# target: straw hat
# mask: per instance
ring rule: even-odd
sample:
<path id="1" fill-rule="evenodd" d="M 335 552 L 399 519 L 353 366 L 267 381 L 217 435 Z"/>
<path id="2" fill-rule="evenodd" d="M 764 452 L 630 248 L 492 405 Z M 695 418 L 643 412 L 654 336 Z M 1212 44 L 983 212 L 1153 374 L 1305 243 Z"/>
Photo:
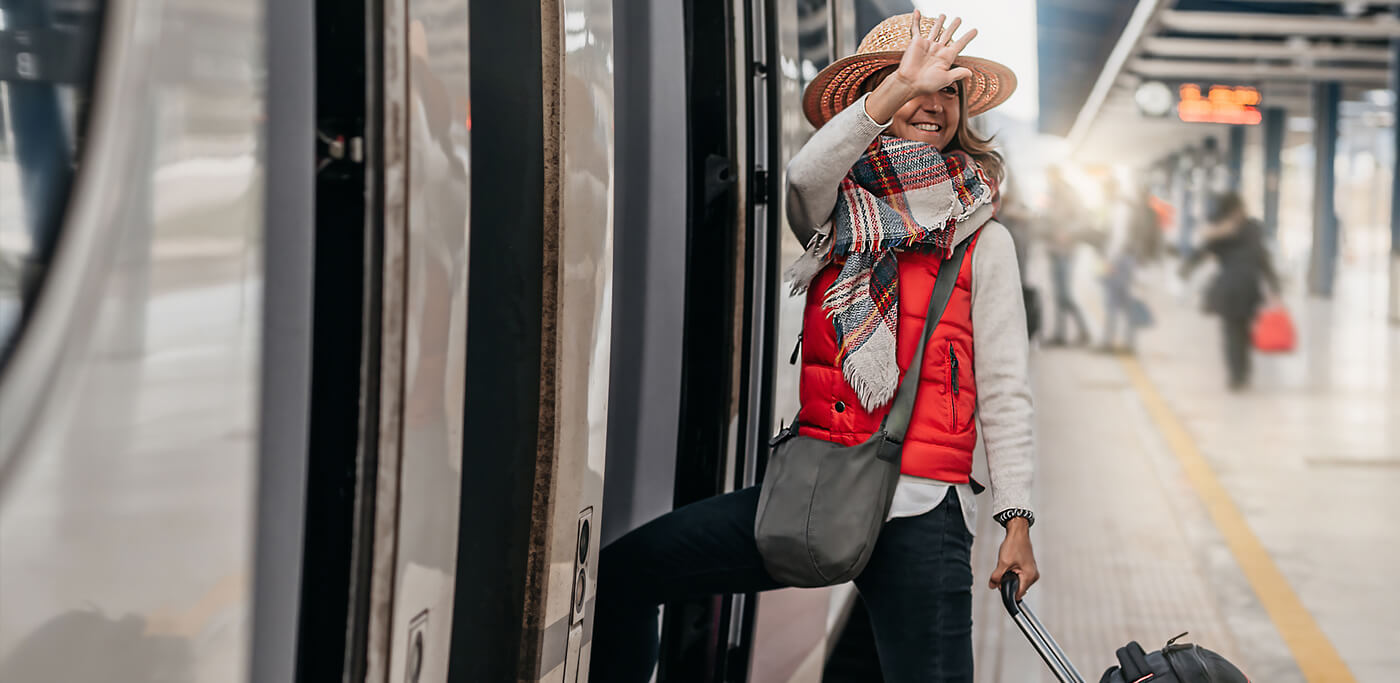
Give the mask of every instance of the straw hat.
<path id="1" fill-rule="evenodd" d="M 890 17 L 880 23 L 863 38 L 855 54 L 836 61 L 822 70 L 806 88 L 803 100 L 803 109 L 808 120 L 817 128 L 860 97 L 860 88 L 865 80 L 883 68 L 898 65 L 911 40 L 912 12 Z M 959 56 L 953 65 L 968 68 L 974 74 L 962 82 L 967 95 L 968 116 L 975 116 L 985 112 L 1005 101 L 1015 89 L 1017 82 L 1015 75 L 1008 67 L 994 61 L 973 57 Z M 926 35 L 937 29 L 934 19 L 922 16 L 921 32 Z"/>

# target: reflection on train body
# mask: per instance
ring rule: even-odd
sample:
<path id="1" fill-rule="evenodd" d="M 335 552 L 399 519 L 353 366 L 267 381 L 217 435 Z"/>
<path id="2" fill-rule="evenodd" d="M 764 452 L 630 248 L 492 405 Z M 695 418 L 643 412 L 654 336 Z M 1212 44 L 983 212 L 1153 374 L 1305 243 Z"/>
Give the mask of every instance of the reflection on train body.
<path id="1" fill-rule="evenodd" d="M 0 601 L 0 680 L 240 680 L 246 674 L 252 546 L 258 345 L 261 315 L 261 170 L 255 152 L 259 135 L 262 12 L 259 3 L 182 0 L 157 5 L 111 2 L 104 9 L 95 71 L 102 82 L 91 102 L 91 127 L 81 138 L 79 175 L 71 198 L 57 195 L 58 215 L 36 214 L 33 183 L 20 203 L 4 190 L 1 234 L 13 235 L 16 204 L 23 204 L 31 236 L 52 229 L 59 241 L 0 381 Z M 23 163 L 25 145 L 46 143 L 23 126 L 23 90 L 39 85 L 5 82 L 20 176 L 45 172 Z M 81 3 L 5 2 L 7 20 L 21 7 L 50 9 L 61 18 Z M 76 132 L 83 117 L 71 110 L 65 126 L 50 120 L 48 130 Z M 152 66 L 172 63 L 192 66 L 188 71 Z M 48 260 L 41 245 L 36 245 L 36 261 Z"/>

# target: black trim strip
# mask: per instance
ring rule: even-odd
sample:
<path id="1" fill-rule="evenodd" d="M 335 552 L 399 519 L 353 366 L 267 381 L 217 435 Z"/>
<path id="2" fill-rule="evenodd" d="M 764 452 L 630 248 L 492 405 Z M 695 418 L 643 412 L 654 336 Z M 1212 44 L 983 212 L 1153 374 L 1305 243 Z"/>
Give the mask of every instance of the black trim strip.
<path id="1" fill-rule="evenodd" d="M 517 680 L 536 462 L 541 369 L 544 197 L 541 9 L 539 3 L 470 0 L 470 44 L 472 123 L 471 222 L 464 427 L 465 439 L 449 682 Z"/>

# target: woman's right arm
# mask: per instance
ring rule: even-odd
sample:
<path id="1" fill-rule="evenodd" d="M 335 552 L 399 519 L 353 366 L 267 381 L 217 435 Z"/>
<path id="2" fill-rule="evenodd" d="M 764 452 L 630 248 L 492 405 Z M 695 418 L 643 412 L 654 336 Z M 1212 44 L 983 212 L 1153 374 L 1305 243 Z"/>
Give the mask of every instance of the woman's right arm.
<path id="1" fill-rule="evenodd" d="M 789 162 L 787 169 L 787 218 L 790 229 L 802 245 L 807 245 L 816 229 L 829 220 L 834 209 L 841 181 L 870 144 L 890 123 L 878 124 L 867 112 L 865 104 L 872 95 L 866 95 L 839 113 L 818 130 Z"/>

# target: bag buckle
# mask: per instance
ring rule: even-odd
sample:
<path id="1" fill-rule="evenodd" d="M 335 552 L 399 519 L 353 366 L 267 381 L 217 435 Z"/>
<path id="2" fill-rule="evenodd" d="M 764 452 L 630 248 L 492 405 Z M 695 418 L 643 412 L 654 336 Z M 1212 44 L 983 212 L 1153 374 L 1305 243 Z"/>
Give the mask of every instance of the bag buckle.
<path id="1" fill-rule="evenodd" d="M 780 430 L 767 440 L 770 448 L 775 447 L 789 438 L 796 435 L 798 423 L 795 422 L 790 425 L 785 424 L 785 422 L 780 422 Z"/>

